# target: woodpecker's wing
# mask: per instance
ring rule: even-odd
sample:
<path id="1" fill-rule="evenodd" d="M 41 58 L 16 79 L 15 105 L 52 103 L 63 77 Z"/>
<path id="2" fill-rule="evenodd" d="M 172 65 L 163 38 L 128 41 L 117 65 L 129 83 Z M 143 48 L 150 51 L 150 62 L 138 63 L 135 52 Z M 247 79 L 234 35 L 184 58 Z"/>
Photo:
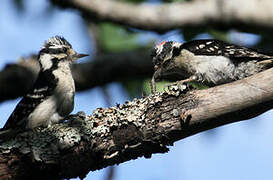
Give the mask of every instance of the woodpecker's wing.
<path id="1" fill-rule="evenodd" d="M 196 55 L 217 56 L 224 56 L 229 58 L 233 60 L 245 61 L 250 60 L 258 60 L 272 59 L 273 57 L 273 56 L 266 55 L 257 51 L 257 50 L 236 45 L 227 43 L 223 41 L 211 39 L 206 39 L 202 40 L 195 40 L 182 44 L 181 49 L 186 49 L 190 51 Z"/>
<path id="2" fill-rule="evenodd" d="M 47 70 L 43 72 L 40 72 L 36 81 L 34 84 L 33 88 L 27 93 L 17 105 L 14 111 L 13 112 L 10 116 L 3 128 L 3 130 L 8 129 L 20 128 L 24 128 L 26 124 L 26 118 L 33 112 L 35 108 L 49 96 L 52 95 L 55 88 L 57 84 L 57 81 L 49 70 Z"/>

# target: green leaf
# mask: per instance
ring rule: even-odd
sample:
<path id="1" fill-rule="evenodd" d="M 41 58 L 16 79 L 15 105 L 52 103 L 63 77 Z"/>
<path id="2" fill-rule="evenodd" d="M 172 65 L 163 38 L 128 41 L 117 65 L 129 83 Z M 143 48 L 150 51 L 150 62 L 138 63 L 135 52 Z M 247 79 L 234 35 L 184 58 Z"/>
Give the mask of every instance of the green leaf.
<path id="1" fill-rule="evenodd" d="M 136 40 L 137 40 L 137 34 L 135 33 L 126 31 L 122 26 L 115 25 L 110 23 L 103 23 L 99 25 L 100 32 L 99 35 L 99 39 L 101 47 L 104 51 L 111 52 L 116 52 L 120 51 L 131 50 L 136 48 L 139 47 L 139 46 Z"/>

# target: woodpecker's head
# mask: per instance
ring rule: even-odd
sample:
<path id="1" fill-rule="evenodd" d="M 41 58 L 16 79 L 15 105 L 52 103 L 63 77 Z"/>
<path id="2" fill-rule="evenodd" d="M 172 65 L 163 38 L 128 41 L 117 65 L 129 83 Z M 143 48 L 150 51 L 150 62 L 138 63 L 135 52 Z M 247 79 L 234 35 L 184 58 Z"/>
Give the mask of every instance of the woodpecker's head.
<path id="1" fill-rule="evenodd" d="M 86 54 L 80 54 L 75 51 L 72 47 L 70 43 L 64 38 L 59 36 L 55 36 L 50 38 L 45 42 L 39 53 L 39 62 L 42 70 L 43 69 L 44 70 L 52 68 L 57 65 L 58 68 L 58 64 L 71 64 L 76 60 L 82 57 L 89 56 Z M 59 63 L 59 62 L 63 62 L 64 63 Z"/>
<path id="2" fill-rule="evenodd" d="M 154 66 L 154 71 L 155 71 L 154 75 L 155 81 L 160 81 L 162 76 L 162 73 L 167 73 L 167 70 L 171 70 L 175 65 L 173 59 L 180 54 L 181 50 L 181 43 L 170 41 L 164 42 L 163 40 L 163 42 L 155 46 L 156 47 L 152 49 L 151 54 L 152 59 Z"/>

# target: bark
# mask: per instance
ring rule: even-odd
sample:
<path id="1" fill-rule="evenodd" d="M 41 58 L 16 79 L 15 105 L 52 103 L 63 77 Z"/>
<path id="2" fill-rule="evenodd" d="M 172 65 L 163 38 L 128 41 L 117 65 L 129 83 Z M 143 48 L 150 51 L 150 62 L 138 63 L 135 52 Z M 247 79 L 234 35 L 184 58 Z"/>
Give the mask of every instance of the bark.
<path id="1" fill-rule="evenodd" d="M 153 94 L 144 98 L 138 99 L 106 109 L 100 108 L 96 109 L 93 114 L 86 116 L 83 112 L 71 117 L 69 122 L 57 124 L 48 128 L 40 128 L 20 134 L 14 139 L 0 143 L 0 178 L 20 179 L 24 178 L 35 179 L 58 179 L 62 178 L 83 177 L 91 170 L 92 171 L 140 157 L 150 158 L 153 153 L 166 153 L 170 145 L 174 142 L 203 131 L 223 125 L 248 119 L 256 116 L 272 108 L 273 102 L 273 89 L 272 85 L 273 81 L 273 68 L 245 79 L 231 83 L 203 90 L 195 90 L 184 87 L 173 86 L 166 92 Z"/>
<path id="2" fill-rule="evenodd" d="M 102 86 L 108 83 L 118 81 L 124 81 L 138 79 L 142 79 L 147 78 L 152 76 L 153 69 L 152 65 L 152 61 L 150 60 L 149 53 L 147 49 L 143 49 L 139 50 L 131 51 L 119 53 L 111 53 L 103 55 L 99 55 L 95 57 L 95 59 L 89 62 L 76 64 L 73 67 L 72 71 L 76 86 L 76 91 L 81 91 L 93 88 L 97 86 Z M 16 98 L 24 95 L 32 86 L 36 79 L 37 75 L 39 71 L 39 66 L 35 54 L 26 59 L 22 58 L 14 64 L 8 64 L 0 73 L 0 102 L 7 100 Z M 20 91 L 18 91 L 18 87 L 20 87 Z"/>
<path id="3" fill-rule="evenodd" d="M 235 27 L 241 30 L 249 31 L 250 29 L 255 30 L 263 30 L 267 29 L 272 31 L 273 25 L 273 5 L 271 0 L 196 0 L 188 2 L 157 4 L 157 5 L 145 3 L 146 4 L 134 4 L 123 2 L 108 0 L 72 0 L 68 1 L 62 0 L 51 0 L 51 2 L 61 7 L 67 7 L 76 9 L 83 13 L 83 15 L 87 16 L 94 21 L 108 21 L 146 30 L 151 30 L 159 32 L 165 32 L 172 29 L 192 27 L 198 27 L 200 28 L 213 26 L 222 29 L 226 27 Z"/>

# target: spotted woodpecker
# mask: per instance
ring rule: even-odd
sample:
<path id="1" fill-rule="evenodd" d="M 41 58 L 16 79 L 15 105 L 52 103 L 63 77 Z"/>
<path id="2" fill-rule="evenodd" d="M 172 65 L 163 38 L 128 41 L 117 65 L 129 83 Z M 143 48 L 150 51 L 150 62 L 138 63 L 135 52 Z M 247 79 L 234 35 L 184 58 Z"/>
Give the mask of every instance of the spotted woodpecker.
<path id="1" fill-rule="evenodd" d="M 75 88 L 74 81 L 72 77 L 71 68 L 72 63 L 77 59 L 88 55 L 85 54 L 79 54 L 74 51 L 70 43 L 62 37 L 56 36 L 47 40 L 40 51 L 38 59 L 40 66 L 40 71 L 37 79 L 33 86 L 17 105 L 15 109 L 0 132 L 0 136 L 11 131 L 16 132 L 35 128 L 41 126 L 46 127 L 59 122 L 71 113 L 74 107 L 74 100 Z"/>
<path id="2" fill-rule="evenodd" d="M 151 81 L 152 91 L 154 94 L 155 90 L 155 82 L 163 79 L 176 81 L 180 80 L 179 83 L 194 81 L 201 82 L 209 86 L 215 86 L 244 78 L 269 68 L 273 66 L 273 56 L 264 54 L 252 49 L 224 42 L 219 40 L 209 39 L 205 40 L 195 40 L 184 43 L 180 43 L 171 41 L 162 43 L 153 48 L 151 54 L 155 71 Z"/>

